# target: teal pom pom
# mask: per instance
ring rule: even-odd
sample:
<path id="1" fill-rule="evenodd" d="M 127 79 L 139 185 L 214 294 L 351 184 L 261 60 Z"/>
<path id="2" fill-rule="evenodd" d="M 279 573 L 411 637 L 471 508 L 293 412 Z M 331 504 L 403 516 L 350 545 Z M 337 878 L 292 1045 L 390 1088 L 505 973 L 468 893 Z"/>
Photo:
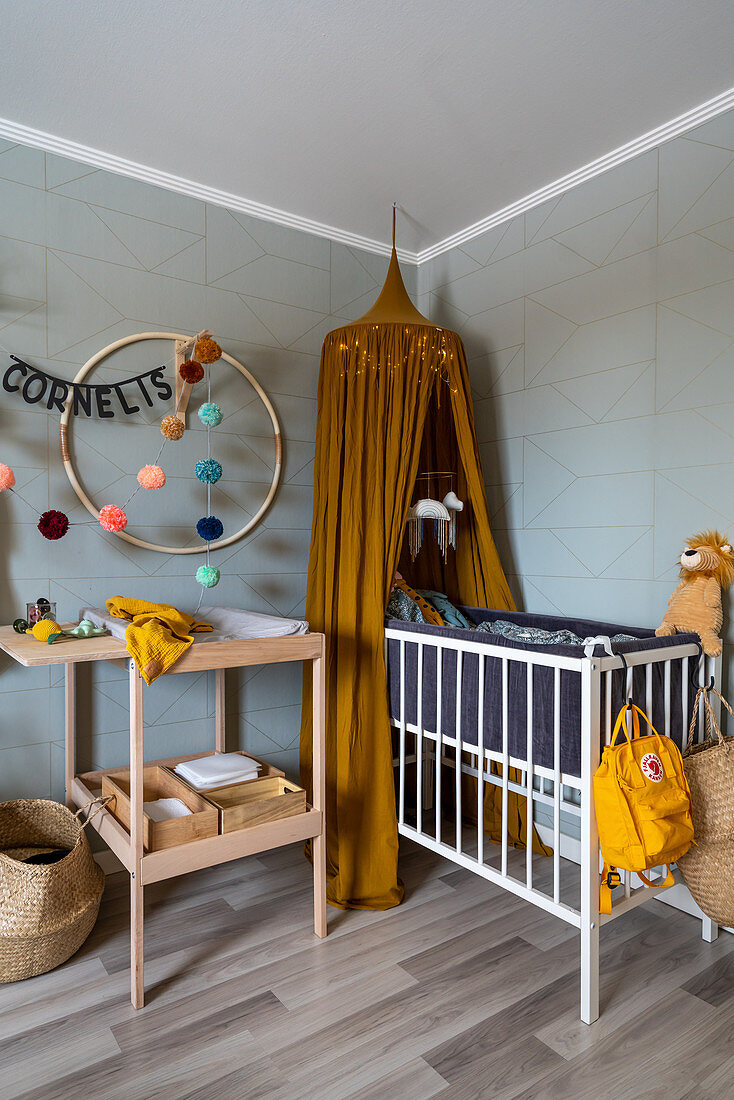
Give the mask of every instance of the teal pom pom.
<path id="1" fill-rule="evenodd" d="M 222 476 L 222 467 L 220 463 L 213 459 L 198 460 L 195 465 L 195 475 L 201 482 L 213 484 L 217 482 Z"/>
<path id="2" fill-rule="evenodd" d="M 215 427 L 219 425 L 223 418 L 222 410 L 218 404 L 211 402 L 206 402 L 199 407 L 198 412 L 198 416 L 202 424 L 206 427 Z"/>
<path id="3" fill-rule="evenodd" d="M 202 539 L 209 541 L 219 539 L 223 533 L 223 524 L 216 516 L 209 516 L 200 518 L 196 525 L 197 532 Z"/>
<path id="4" fill-rule="evenodd" d="M 206 565 L 201 565 L 196 572 L 196 579 L 200 585 L 206 588 L 213 588 L 219 583 L 220 577 L 220 570 L 214 566 Z"/>

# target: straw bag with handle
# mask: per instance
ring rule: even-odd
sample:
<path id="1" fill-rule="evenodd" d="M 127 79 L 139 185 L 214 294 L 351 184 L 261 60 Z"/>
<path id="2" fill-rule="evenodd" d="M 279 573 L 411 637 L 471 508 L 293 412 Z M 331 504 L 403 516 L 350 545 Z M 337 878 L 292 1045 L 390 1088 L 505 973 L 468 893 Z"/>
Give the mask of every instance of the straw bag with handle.
<path id="1" fill-rule="evenodd" d="M 92 815 L 82 824 L 79 817 L 62 804 L 40 799 L 21 799 L 0 804 L 0 982 L 11 982 L 41 974 L 63 963 L 82 946 L 95 924 L 104 887 L 104 874 L 93 858 L 84 830 Z"/>
<path id="2" fill-rule="evenodd" d="M 723 925 L 734 926 L 734 737 L 722 735 L 710 699 L 713 692 L 734 719 L 734 710 L 713 686 L 699 688 L 695 700 L 687 744 L 683 754 L 683 766 L 690 789 L 696 842 L 677 863 L 685 883 L 697 904 L 710 918 Z M 704 706 L 706 739 L 698 745 L 693 742 L 700 703 Z"/>

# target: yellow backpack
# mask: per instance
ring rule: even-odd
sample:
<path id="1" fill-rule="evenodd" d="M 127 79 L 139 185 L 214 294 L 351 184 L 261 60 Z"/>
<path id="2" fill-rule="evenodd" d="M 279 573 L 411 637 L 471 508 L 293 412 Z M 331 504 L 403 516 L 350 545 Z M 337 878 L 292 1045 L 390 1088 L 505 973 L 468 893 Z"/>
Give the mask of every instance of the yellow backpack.
<path id="1" fill-rule="evenodd" d="M 630 703 L 619 711 L 609 746 L 604 748 L 600 765 L 594 776 L 594 797 L 600 844 L 604 863 L 600 895 L 600 912 L 611 913 L 611 890 L 621 882 L 617 867 L 634 872 L 649 886 L 669 886 L 675 883 L 669 865 L 685 853 L 694 840 L 690 793 L 683 769 L 681 753 L 673 740 L 657 733 L 642 710 Z M 643 873 L 646 869 L 668 865 L 668 873 L 663 883 L 652 883 Z M 632 710 L 633 734 L 631 740 L 627 736 L 625 715 L 628 708 Z M 639 716 L 643 718 L 652 731 L 651 735 L 640 736 Z M 615 743 L 621 730 L 625 739 L 619 744 Z"/>

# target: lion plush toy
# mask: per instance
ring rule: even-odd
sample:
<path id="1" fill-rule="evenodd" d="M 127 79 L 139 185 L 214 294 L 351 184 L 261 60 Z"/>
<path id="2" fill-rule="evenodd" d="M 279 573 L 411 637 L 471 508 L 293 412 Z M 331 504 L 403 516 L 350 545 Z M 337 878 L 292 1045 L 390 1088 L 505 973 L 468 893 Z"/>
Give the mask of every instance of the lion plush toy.
<path id="1" fill-rule="evenodd" d="M 730 586 L 734 577 L 734 554 L 728 541 L 716 531 L 707 531 L 691 537 L 680 558 L 680 581 L 668 602 L 668 607 L 661 624 L 656 630 L 656 636 L 669 636 L 681 631 L 698 633 L 705 655 L 718 656 L 722 650 L 722 642 L 719 636 L 723 620 L 721 592 Z"/>

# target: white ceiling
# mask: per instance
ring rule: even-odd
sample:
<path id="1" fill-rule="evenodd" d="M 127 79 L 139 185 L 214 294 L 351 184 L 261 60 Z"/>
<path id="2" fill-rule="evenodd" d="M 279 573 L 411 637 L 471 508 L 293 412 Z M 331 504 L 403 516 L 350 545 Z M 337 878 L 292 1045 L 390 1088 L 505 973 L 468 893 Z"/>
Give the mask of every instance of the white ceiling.
<path id="1" fill-rule="evenodd" d="M 734 4 L 727 0 L 402 0 L 199 0 L 0 0 L 4 60 L 0 69 L 0 114 L 18 123 L 368 238 L 387 241 L 392 200 L 402 207 L 400 245 L 418 252 L 734 86 Z"/>

